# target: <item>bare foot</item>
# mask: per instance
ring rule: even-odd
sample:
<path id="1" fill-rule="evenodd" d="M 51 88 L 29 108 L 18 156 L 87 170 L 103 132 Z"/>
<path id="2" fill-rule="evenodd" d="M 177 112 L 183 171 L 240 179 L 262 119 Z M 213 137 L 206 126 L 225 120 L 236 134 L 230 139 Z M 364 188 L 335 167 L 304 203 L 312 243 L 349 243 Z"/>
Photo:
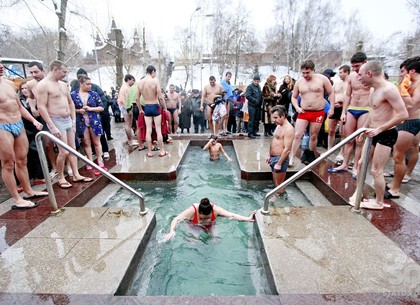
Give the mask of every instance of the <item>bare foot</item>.
<path id="1" fill-rule="evenodd" d="M 44 197 L 48 196 L 48 192 L 40 191 L 33 191 L 30 193 L 26 193 L 23 195 L 23 199 L 27 200 L 29 199 L 33 199 L 37 198 Z"/>
<path id="2" fill-rule="evenodd" d="M 379 203 L 375 200 L 377 199 L 368 199 L 361 202 L 361 207 L 366 209 L 383 210 L 384 206 L 384 204 L 383 203 Z"/>
<path id="3" fill-rule="evenodd" d="M 32 202 L 28 200 L 21 199 L 16 201 L 15 200 L 15 205 L 12 206 L 12 209 L 16 210 L 20 210 L 31 209 L 36 207 L 40 204 L 38 203 Z"/>
<path id="4" fill-rule="evenodd" d="M 356 205 L 355 204 L 356 194 L 353 194 L 349 199 L 349 204 L 352 206 Z M 361 205 L 364 201 L 368 201 L 369 200 L 362 197 L 361 201 Z"/>

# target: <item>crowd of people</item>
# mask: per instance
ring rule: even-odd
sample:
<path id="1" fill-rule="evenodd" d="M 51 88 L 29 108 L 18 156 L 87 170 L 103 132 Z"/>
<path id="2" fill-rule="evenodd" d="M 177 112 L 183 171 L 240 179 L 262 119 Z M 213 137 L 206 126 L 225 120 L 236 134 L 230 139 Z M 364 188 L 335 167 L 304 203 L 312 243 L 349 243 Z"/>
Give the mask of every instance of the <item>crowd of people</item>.
<path id="1" fill-rule="evenodd" d="M 401 64 L 401 80 L 398 87 L 386 80 L 380 64 L 375 61 L 368 61 L 365 53 L 357 52 L 350 60 L 352 66 L 343 65 L 338 68 L 339 79 L 333 83 L 334 71 L 328 68 L 322 73 L 316 73 L 314 61 L 308 60 L 301 63 L 301 78 L 295 80 L 289 75 L 282 77 L 282 83 L 278 87 L 276 75 L 270 74 L 262 86 L 260 75 L 254 75 L 251 83 L 245 89 L 231 85 L 232 72 L 227 72 L 219 85 L 214 76 L 210 76 L 209 82 L 202 90 L 194 89 L 187 92 L 171 83 L 167 91 L 161 88 L 153 66 L 147 67 L 145 76 L 136 82 L 135 76 L 127 74 L 121 87 L 106 93 L 88 77 L 87 72 L 82 68 L 77 71 L 77 79 L 68 84 L 64 81 L 68 72 L 65 64 L 57 60 L 50 62 L 48 74 L 40 62 L 31 62 L 28 66 L 33 79 L 20 85 L 19 94 L 12 94 L 13 83 L 1 78 L 0 133 L 11 146 L 21 148 L 13 154 L 0 147 L 3 181 L 11 194 L 17 208 L 31 208 L 37 205 L 20 197 L 17 192 L 24 191 L 24 198 L 46 197 L 46 192 L 35 192 L 30 188 L 29 179 L 33 179 L 33 185 L 45 183 L 45 178 L 49 179 L 58 176 L 58 185 L 64 189 L 73 187 L 72 183 L 91 182 L 92 178 L 82 176 L 78 170 L 76 157 L 58 145 L 58 151 L 51 140 L 44 139 L 47 156 L 50 167 L 50 177 L 43 177 L 36 151 L 35 136 L 38 130 L 46 130 L 76 150 L 82 148 L 88 159 L 93 162 L 95 154 L 98 166 L 107 171 L 105 162 L 109 157 L 108 141 L 112 140 L 110 106 L 116 122 L 123 122 L 128 145 L 146 151 L 146 156 L 152 158 L 157 150 L 159 158 L 168 156 L 163 144 L 172 142 L 171 133 L 210 133 L 205 149 L 209 151 L 211 160 L 218 159 L 221 152 L 230 160 L 217 139 L 235 133 L 253 139 L 260 137 L 259 129 L 262 123 L 265 137 L 273 137 L 267 161 L 271 168 L 276 186 L 283 182 L 287 168 L 295 166 L 298 155 L 305 165 L 315 160 L 317 146 L 322 145 L 329 149 L 336 143 L 338 134 L 342 140 L 361 127 L 370 128 L 363 135 L 347 143 L 336 157 L 336 167 L 328 169 L 330 175 L 350 171 L 356 181 L 361 161 L 369 157 L 362 155 L 363 136 L 373 137 L 372 174 L 375 181 L 376 199 L 362 201 L 362 207 L 378 209 L 383 208 L 383 198 L 398 198 L 401 184 L 409 181 L 418 157 L 420 114 L 418 76 L 420 72 L 420 57 L 409 58 Z M 383 173 L 383 169 L 390 155 L 393 150 L 394 173 Z M 385 185 L 384 175 L 394 177 L 390 185 Z M 87 165 L 86 169 L 100 176 L 100 172 Z M 35 162 L 26 163 L 28 157 Z M 279 191 L 279 196 L 285 193 L 284 189 Z"/>

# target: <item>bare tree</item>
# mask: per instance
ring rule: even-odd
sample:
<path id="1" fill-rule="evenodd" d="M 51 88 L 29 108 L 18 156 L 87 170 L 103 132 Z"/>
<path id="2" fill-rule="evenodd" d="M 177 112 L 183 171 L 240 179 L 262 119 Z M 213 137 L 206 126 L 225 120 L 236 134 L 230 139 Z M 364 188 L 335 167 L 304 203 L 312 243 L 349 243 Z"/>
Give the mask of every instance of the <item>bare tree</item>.
<path id="1" fill-rule="evenodd" d="M 67 4 L 68 0 L 61 0 L 60 5 L 59 7 L 55 0 L 52 0 L 54 6 L 55 12 L 58 18 L 58 40 L 57 59 L 62 61 L 66 61 L 67 43 L 68 39 L 66 27 L 66 22 Z"/>
<path id="2" fill-rule="evenodd" d="M 275 16 L 279 23 L 275 25 L 271 32 L 272 36 L 267 48 L 276 50 L 280 57 L 285 58 L 287 66 L 296 70 L 299 62 L 310 58 L 317 59 L 325 55 L 322 51 L 332 49 L 334 44 L 332 43 L 335 39 L 339 22 L 341 0 L 332 2 L 325 0 L 314 1 L 308 0 L 299 1 L 287 0 L 277 0 L 275 8 Z"/>
<path id="3" fill-rule="evenodd" d="M 420 25 L 420 2 L 417 0 L 407 0 L 407 4 L 408 6 L 411 10 L 416 18 L 418 24 Z"/>
<path id="4" fill-rule="evenodd" d="M 213 33 L 212 37 L 213 41 L 212 51 L 213 57 L 213 61 L 218 67 L 219 76 L 222 77 L 226 69 L 234 69 L 234 77 L 233 82 L 236 83 L 239 70 L 239 66 L 245 64 L 243 57 L 244 54 L 252 52 L 258 47 L 258 43 L 255 37 L 253 26 L 249 22 L 249 17 L 250 13 L 245 8 L 243 3 L 239 3 L 237 7 L 232 10 L 225 0 L 221 0 L 215 7 L 215 20 L 218 20 L 213 25 Z M 230 8 L 230 10 L 222 9 L 224 8 Z"/>
<path id="5" fill-rule="evenodd" d="M 193 39 L 189 36 L 190 34 L 188 29 L 181 29 L 179 30 L 178 30 L 175 37 L 178 42 L 179 40 L 179 47 L 177 55 L 175 59 L 175 66 L 180 66 L 184 67 L 186 75 L 185 81 L 183 87 L 186 88 L 189 82 L 191 76 L 189 67 L 190 51 L 189 39 Z M 193 53 L 197 53 L 198 52 L 194 52 L 195 49 L 193 44 Z"/>
<path id="6" fill-rule="evenodd" d="M 357 10 L 351 13 L 349 18 L 343 22 L 343 37 L 346 37 L 340 42 L 343 53 L 343 61 L 349 61 L 351 57 L 355 52 L 360 51 L 366 51 L 364 47 L 365 42 L 372 41 L 373 38 L 371 33 L 362 24 L 358 16 Z"/>
<path id="7" fill-rule="evenodd" d="M 25 29 L 16 34 L 6 27 L 7 28 L 0 29 L 1 43 L 0 50 L 2 55 L 8 57 L 29 58 L 41 60 L 47 64 L 52 60 L 56 58 L 57 52 L 48 46 L 54 45 L 58 35 L 56 31 L 46 30 L 41 30 L 40 28 L 30 29 Z M 70 65 L 75 64 L 81 60 L 80 48 L 72 36 L 68 36 L 68 53 L 75 55 L 68 62 Z"/>

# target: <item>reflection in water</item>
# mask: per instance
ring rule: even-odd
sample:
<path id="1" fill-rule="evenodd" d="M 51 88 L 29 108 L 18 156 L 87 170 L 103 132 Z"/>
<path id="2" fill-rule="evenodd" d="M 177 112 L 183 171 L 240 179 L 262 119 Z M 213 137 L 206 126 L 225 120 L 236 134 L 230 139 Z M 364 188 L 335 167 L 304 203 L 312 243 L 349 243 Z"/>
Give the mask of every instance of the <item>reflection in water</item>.
<path id="1" fill-rule="evenodd" d="M 174 217 L 193 203 L 198 203 L 202 197 L 208 197 L 210 201 L 232 212 L 248 216 L 252 210 L 261 208 L 265 194 L 273 188 L 273 181 L 244 181 L 240 179 L 240 171 L 236 161 L 230 162 L 223 158 L 215 162 L 208 161 L 208 154 L 196 146 L 189 149 L 179 172 L 177 181 L 143 183 L 133 187 L 143 194 L 148 208 L 156 212 L 157 228 L 149 243 L 128 294 L 136 295 L 201 296 L 215 295 L 222 296 L 272 294 L 268 286 L 254 232 L 254 227 L 252 223 L 232 221 L 219 217 L 213 231 L 206 232 L 185 222 L 179 225 L 175 238 L 166 243 L 162 242 L 163 235 L 168 232 L 170 223 Z M 138 206 L 137 200 L 122 189 L 106 206 Z M 276 204 L 287 206 L 292 202 L 308 205 L 308 200 L 292 185 L 287 188 L 290 200 L 276 202 Z M 231 156 L 235 156 L 233 147 L 226 145 L 225 150 Z"/>

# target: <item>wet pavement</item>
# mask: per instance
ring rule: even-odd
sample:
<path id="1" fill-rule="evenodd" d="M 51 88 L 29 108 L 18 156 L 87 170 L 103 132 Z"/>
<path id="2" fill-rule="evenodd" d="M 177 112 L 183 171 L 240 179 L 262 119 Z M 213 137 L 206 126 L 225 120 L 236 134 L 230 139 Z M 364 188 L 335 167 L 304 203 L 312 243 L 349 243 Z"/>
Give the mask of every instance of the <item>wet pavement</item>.
<path id="1" fill-rule="evenodd" d="M 420 304 L 419 264 L 420 260 L 420 191 L 419 187 L 420 171 L 416 170 L 410 183 L 402 185 L 402 197 L 389 202 L 391 207 L 381 211 L 366 211 L 361 215 L 351 212 L 346 202 L 356 189 L 350 173 L 330 174 L 326 170 L 334 164 L 328 160 L 323 162 L 305 177 L 331 202 L 331 206 L 297 208 L 284 208 L 272 204 L 269 216 L 258 214 L 256 226 L 261 237 L 262 255 L 266 256 L 278 296 L 234 297 L 134 297 L 114 296 L 131 260 L 139 259 L 138 248 L 142 248 L 154 226 L 153 210 L 148 213 L 145 220 L 137 211 L 114 210 L 84 205 L 93 197 L 112 184 L 104 177 L 96 177 L 82 167 L 81 174 L 95 178 L 93 183 L 74 183 L 72 188 L 63 191 L 55 184 L 54 189 L 59 207 L 65 207 L 59 217 L 50 216 L 51 209 L 48 198 L 40 200 L 41 205 L 36 209 L 25 211 L 9 210 L 12 204 L 4 185 L 0 190 L 0 255 L 0 269 L 3 277 L 0 283 L 0 304 L 245 304 Z M 146 158 L 146 150 L 140 151 L 124 143 L 125 136 L 121 123 L 113 126 L 112 156 L 105 166 L 121 180 L 165 180 L 176 179 L 177 169 L 189 145 L 205 145 L 208 135 L 195 135 L 181 134 L 173 135 L 173 145 L 164 145 L 169 154 L 165 157 Z M 225 145 L 234 145 L 243 179 L 271 179 L 270 168 L 265 162 L 271 139 L 262 137 L 255 140 L 237 135 L 219 140 Z M 373 197 L 372 179 L 369 175 L 364 191 L 364 196 Z M 305 166 L 298 163 L 296 167 L 288 170 L 288 176 Z M 387 170 L 392 171 L 392 161 L 387 163 Z M 308 189 L 307 198 L 312 197 Z"/>

